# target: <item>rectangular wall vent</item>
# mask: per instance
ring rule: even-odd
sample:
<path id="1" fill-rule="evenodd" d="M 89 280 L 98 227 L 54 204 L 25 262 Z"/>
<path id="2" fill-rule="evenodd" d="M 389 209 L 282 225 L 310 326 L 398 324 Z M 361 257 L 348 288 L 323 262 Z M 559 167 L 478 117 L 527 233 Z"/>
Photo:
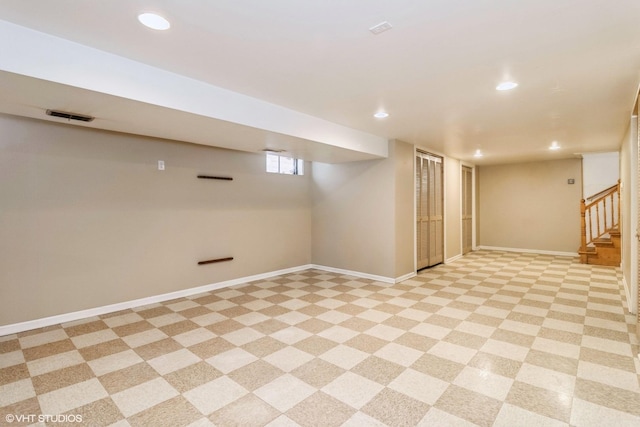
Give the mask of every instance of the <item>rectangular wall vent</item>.
<path id="1" fill-rule="evenodd" d="M 94 120 L 94 117 L 77 113 L 73 113 L 56 110 L 47 109 L 46 112 L 47 115 L 55 117 L 64 118 L 68 120 L 74 120 L 86 122 L 90 122 Z"/>

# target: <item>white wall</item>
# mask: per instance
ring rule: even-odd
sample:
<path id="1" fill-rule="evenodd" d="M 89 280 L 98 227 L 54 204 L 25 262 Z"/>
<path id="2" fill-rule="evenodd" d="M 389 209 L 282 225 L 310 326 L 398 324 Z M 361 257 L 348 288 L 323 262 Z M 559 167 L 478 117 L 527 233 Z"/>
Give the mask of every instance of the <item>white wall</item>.
<path id="1" fill-rule="evenodd" d="M 265 156 L 177 142 L 86 129 L 81 127 L 0 115 L 0 287 L 0 326 L 133 300 L 311 263 L 311 215 L 309 195 L 310 177 L 269 174 L 265 172 Z M 197 180 L 197 174 L 219 174 L 233 177 L 234 181 Z M 228 256 L 236 258 L 230 262 L 198 266 L 197 261 Z M 165 160 L 166 171 L 157 171 L 157 160 Z"/>
<path id="2" fill-rule="evenodd" d="M 591 153 L 583 154 L 583 198 L 589 197 L 616 184 L 620 177 L 619 162 L 619 152 L 609 152 L 607 153 Z"/>

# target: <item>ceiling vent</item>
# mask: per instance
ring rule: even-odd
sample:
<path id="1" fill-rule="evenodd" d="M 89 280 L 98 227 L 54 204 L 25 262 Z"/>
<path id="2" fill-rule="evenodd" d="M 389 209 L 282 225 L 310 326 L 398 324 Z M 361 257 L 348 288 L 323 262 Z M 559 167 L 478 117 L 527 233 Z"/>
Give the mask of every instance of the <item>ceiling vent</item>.
<path id="1" fill-rule="evenodd" d="M 64 118 L 68 120 L 74 120 L 86 122 L 90 122 L 94 120 L 94 117 L 80 114 L 67 112 L 56 110 L 47 109 L 46 112 L 47 115 L 55 117 Z"/>

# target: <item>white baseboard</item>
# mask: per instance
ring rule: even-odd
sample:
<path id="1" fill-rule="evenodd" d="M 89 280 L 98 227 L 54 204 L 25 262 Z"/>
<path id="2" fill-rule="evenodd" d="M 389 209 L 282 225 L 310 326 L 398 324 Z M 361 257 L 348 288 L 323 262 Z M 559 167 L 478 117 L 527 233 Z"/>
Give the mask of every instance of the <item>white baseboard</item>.
<path id="1" fill-rule="evenodd" d="M 637 314 L 637 305 L 633 303 L 635 302 L 633 298 L 632 297 L 631 291 L 627 281 L 625 277 L 623 275 L 622 282 L 625 291 L 625 295 L 627 303 L 629 313 L 633 314 Z"/>
<path id="2" fill-rule="evenodd" d="M 484 250 L 488 250 L 509 252 L 528 253 L 533 253 L 538 254 L 560 256 L 575 257 L 579 256 L 577 252 L 548 251 L 547 250 L 531 249 L 511 248 L 505 247 L 483 246 L 479 246 L 475 249 Z"/>
<path id="3" fill-rule="evenodd" d="M 313 264 L 312 267 L 317 269 L 339 274 L 347 275 L 374 280 L 385 283 L 396 283 L 396 279 L 388 277 L 375 275 L 371 274 L 337 268 L 318 265 Z"/>
<path id="4" fill-rule="evenodd" d="M 30 330 L 97 316 L 119 311 L 190 296 L 215 290 L 281 275 L 288 274 L 307 269 L 314 268 L 311 264 L 300 266 L 264 273 L 187 289 L 123 302 L 69 313 L 47 317 L 19 323 L 0 326 L 0 336 L 12 334 Z"/>
<path id="5" fill-rule="evenodd" d="M 395 283 L 399 283 L 406 280 L 410 279 L 417 276 L 416 272 L 412 272 L 407 274 L 406 274 L 395 279 Z"/>
<path id="6" fill-rule="evenodd" d="M 416 276 L 415 272 L 396 278 L 380 276 L 349 270 L 340 269 L 312 264 L 308 264 L 295 267 L 249 276 L 163 294 L 142 298 L 109 305 L 52 316 L 19 323 L 0 326 L 0 336 L 8 335 L 39 328 L 75 321 L 119 311 L 190 296 L 215 290 L 282 275 L 309 269 L 316 269 L 389 283 L 393 284 Z"/>
<path id="7" fill-rule="evenodd" d="M 463 257 L 463 254 L 459 254 L 450 258 L 446 259 L 444 263 L 447 264 L 455 261 Z"/>

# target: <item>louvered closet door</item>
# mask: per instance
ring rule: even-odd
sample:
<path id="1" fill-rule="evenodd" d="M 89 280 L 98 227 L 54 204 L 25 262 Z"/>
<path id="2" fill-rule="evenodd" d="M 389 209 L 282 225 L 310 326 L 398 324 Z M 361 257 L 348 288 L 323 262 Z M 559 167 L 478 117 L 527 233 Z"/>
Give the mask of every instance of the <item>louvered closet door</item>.
<path id="1" fill-rule="evenodd" d="M 419 151 L 416 160 L 416 202 L 417 268 L 422 269 L 443 262 L 444 258 L 443 245 L 443 229 L 442 166 L 442 159 Z"/>
<path id="2" fill-rule="evenodd" d="M 462 170 L 462 238 L 462 251 L 464 255 L 472 250 L 472 220 L 473 222 L 472 214 L 472 168 L 463 165 Z"/>

